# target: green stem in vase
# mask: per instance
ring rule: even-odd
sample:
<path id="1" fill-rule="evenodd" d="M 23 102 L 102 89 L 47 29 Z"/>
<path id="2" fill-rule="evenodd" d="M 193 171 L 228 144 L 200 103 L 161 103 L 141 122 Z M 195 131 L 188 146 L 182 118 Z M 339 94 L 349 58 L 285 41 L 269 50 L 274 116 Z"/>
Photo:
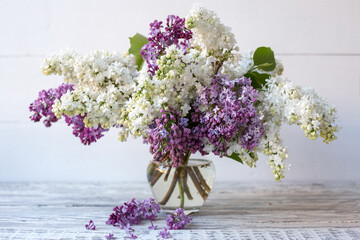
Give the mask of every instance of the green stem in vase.
<path id="1" fill-rule="evenodd" d="M 180 169 L 179 177 L 178 182 L 180 198 L 180 208 L 184 208 L 184 183 L 183 178 L 184 180 L 184 176 L 186 173 L 186 167 L 188 163 L 191 152 L 189 151 L 188 150 L 184 156 L 184 158 L 182 166 L 179 167 Z"/>

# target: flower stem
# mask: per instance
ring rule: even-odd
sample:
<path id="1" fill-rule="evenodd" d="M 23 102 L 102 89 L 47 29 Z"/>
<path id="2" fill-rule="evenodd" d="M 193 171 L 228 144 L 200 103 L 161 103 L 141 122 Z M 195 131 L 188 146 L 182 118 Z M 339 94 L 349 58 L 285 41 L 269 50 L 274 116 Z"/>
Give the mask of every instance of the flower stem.
<path id="1" fill-rule="evenodd" d="M 154 186 L 161 176 L 162 176 L 163 172 L 158 172 L 158 173 L 151 182 L 151 186 Z M 164 162 L 169 158 L 170 154 L 169 152 L 164 158 L 164 159 L 161 160 L 161 162 Z M 166 179 L 164 180 L 166 181 L 169 174 L 171 170 L 171 166 L 169 170 L 169 171 L 165 176 Z"/>
<path id="2" fill-rule="evenodd" d="M 214 68 L 215 66 L 214 74 L 212 75 L 216 75 L 221 67 L 223 63 L 223 61 L 217 61 L 216 63 L 215 61 L 215 65 Z"/>
<path id="3" fill-rule="evenodd" d="M 161 162 L 165 162 L 170 156 L 170 152 L 160 161 Z"/>
<path id="4" fill-rule="evenodd" d="M 171 196 L 173 192 L 175 187 L 178 180 L 180 168 L 177 168 L 174 173 L 174 175 L 170 186 L 168 190 L 168 191 L 164 197 L 162 201 L 159 202 L 160 205 L 165 205 L 167 203 Z"/>
<path id="5" fill-rule="evenodd" d="M 168 168 L 166 174 L 164 178 L 164 181 L 167 181 L 168 179 L 168 177 L 172 169 L 172 166 L 168 166 L 170 167 Z"/>
<path id="6" fill-rule="evenodd" d="M 188 150 L 184 157 L 183 164 L 181 165 L 186 166 L 187 165 L 191 154 L 190 150 L 189 152 Z"/>
<path id="7" fill-rule="evenodd" d="M 212 190 L 211 189 L 206 182 L 201 173 L 198 167 L 197 166 L 192 168 L 194 169 L 194 170 L 201 184 L 208 193 Z"/>
<path id="8" fill-rule="evenodd" d="M 178 181 L 179 190 L 180 196 L 180 208 L 184 208 L 184 191 L 183 187 L 182 176 L 184 173 L 184 169 L 181 169 L 180 177 Z"/>
<path id="9" fill-rule="evenodd" d="M 161 176 L 162 176 L 163 172 L 159 171 L 155 177 L 153 179 L 150 184 L 152 186 L 154 186 L 157 181 L 158 181 Z"/>
<path id="10" fill-rule="evenodd" d="M 196 175 L 192 169 L 193 168 L 188 168 L 188 171 L 189 175 L 191 178 L 196 188 L 200 194 L 204 201 L 205 199 L 206 201 L 206 199 L 208 195 L 203 188 L 200 183 Z"/>
<path id="11" fill-rule="evenodd" d="M 184 191 L 187 196 L 188 199 L 190 200 L 194 199 L 193 198 L 191 194 L 187 183 L 188 177 L 187 178 L 188 174 L 186 167 L 184 170 L 184 174 L 181 177 L 181 179 L 183 186 Z"/>

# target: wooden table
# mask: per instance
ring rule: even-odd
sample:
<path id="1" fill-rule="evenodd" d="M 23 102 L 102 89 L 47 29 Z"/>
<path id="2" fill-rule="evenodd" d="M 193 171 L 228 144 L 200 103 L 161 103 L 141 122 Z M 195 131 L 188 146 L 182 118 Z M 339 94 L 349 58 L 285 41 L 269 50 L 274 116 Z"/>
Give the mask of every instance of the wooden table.
<path id="1" fill-rule="evenodd" d="M 174 239 L 276 239 L 360 239 L 360 183 L 314 184 L 250 184 L 231 182 L 217 182 L 207 201 L 199 213 L 193 215 L 193 222 L 184 230 L 170 231 Z M 111 232 L 120 240 L 126 235 L 123 230 L 104 224 L 113 207 L 134 197 L 141 200 L 152 196 L 146 183 L 140 183 L 119 183 L 115 184 L 103 183 L 0 183 L 0 239 L 104 239 L 105 235 Z M 141 239 L 156 239 L 158 231 L 148 230 L 149 222 L 144 222 L 135 227 L 135 234 Z M 166 213 L 161 213 L 155 224 L 161 227 L 165 226 Z M 86 230 L 84 226 L 92 218 L 97 226 L 95 231 Z"/>

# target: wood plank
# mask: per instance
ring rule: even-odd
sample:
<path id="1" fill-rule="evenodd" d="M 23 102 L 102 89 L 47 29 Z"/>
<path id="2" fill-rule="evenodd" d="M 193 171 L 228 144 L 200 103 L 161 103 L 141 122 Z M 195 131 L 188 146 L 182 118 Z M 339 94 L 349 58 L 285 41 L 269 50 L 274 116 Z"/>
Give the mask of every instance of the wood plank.
<path id="1" fill-rule="evenodd" d="M 261 239 L 285 239 L 289 239 L 289 235 L 295 237 L 291 239 L 305 239 L 306 235 L 316 237 L 310 239 L 324 239 L 324 235 L 331 239 L 358 239 L 360 235 L 360 187 L 359 183 L 305 184 L 293 184 L 286 186 L 263 184 L 247 184 L 235 182 L 217 182 L 206 203 L 199 213 L 193 215 L 194 221 L 184 230 L 171 232 L 176 239 L 224 239 Z M 124 236 L 122 230 L 105 225 L 106 218 L 112 211 L 112 207 L 132 198 L 143 199 L 151 196 L 148 186 L 142 183 L 127 183 L 0 183 L 0 239 L 79 239 L 83 238 L 101 239 L 109 232 L 113 232 L 118 236 Z M 147 229 L 148 222 L 135 227 L 136 233 L 143 239 L 154 239 L 158 232 Z M 89 219 L 93 219 L 97 227 L 97 231 L 88 231 L 83 227 Z M 165 214 L 161 213 L 155 224 L 165 226 Z"/>

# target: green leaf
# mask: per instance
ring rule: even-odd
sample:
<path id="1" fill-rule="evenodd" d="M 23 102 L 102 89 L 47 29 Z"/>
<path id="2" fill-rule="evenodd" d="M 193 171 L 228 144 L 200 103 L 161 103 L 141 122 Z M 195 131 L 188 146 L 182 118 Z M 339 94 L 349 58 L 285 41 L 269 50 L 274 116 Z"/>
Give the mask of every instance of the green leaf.
<path id="1" fill-rule="evenodd" d="M 266 78 L 267 79 L 271 77 L 271 75 L 264 73 L 252 72 L 250 72 L 244 75 L 244 76 L 251 79 L 252 81 L 251 86 L 252 84 L 253 88 L 257 89 L 257 90 L 261 89 L 266 82 Z"/>
<path id="2" fill-rule="evenodd" d="M 136 70 L 140 70 L 144 61 L 142 57 L 140 52 L 142 47 L 147 43 L 148 43 L 148 39 L 144 36 L 138 33 L 133 36 L 134 37 L 129 37 L 131 46 L 128 51 L 129 53 L 134 55 L 135 57 L 136 65 L 138 66 Z"/>
<path id="3" fill-rule="evenodd" d="M 239 162 L 243 164 L 243 162 L 240 158 L 238 154 L 234 153 L 231 154 L 233 155 L 227 156 L 227 157 Z"/>
<path id="4" fill-rule="evenodd" d="M 265 71 L 271 71 L 275 69 L 276 65 L 274 54 L 274 52 L 268 47 L 260 47 L 256 49 L 253 56 L 254 64 L 257 68 L 257 69 L 261 69 Z"/>

